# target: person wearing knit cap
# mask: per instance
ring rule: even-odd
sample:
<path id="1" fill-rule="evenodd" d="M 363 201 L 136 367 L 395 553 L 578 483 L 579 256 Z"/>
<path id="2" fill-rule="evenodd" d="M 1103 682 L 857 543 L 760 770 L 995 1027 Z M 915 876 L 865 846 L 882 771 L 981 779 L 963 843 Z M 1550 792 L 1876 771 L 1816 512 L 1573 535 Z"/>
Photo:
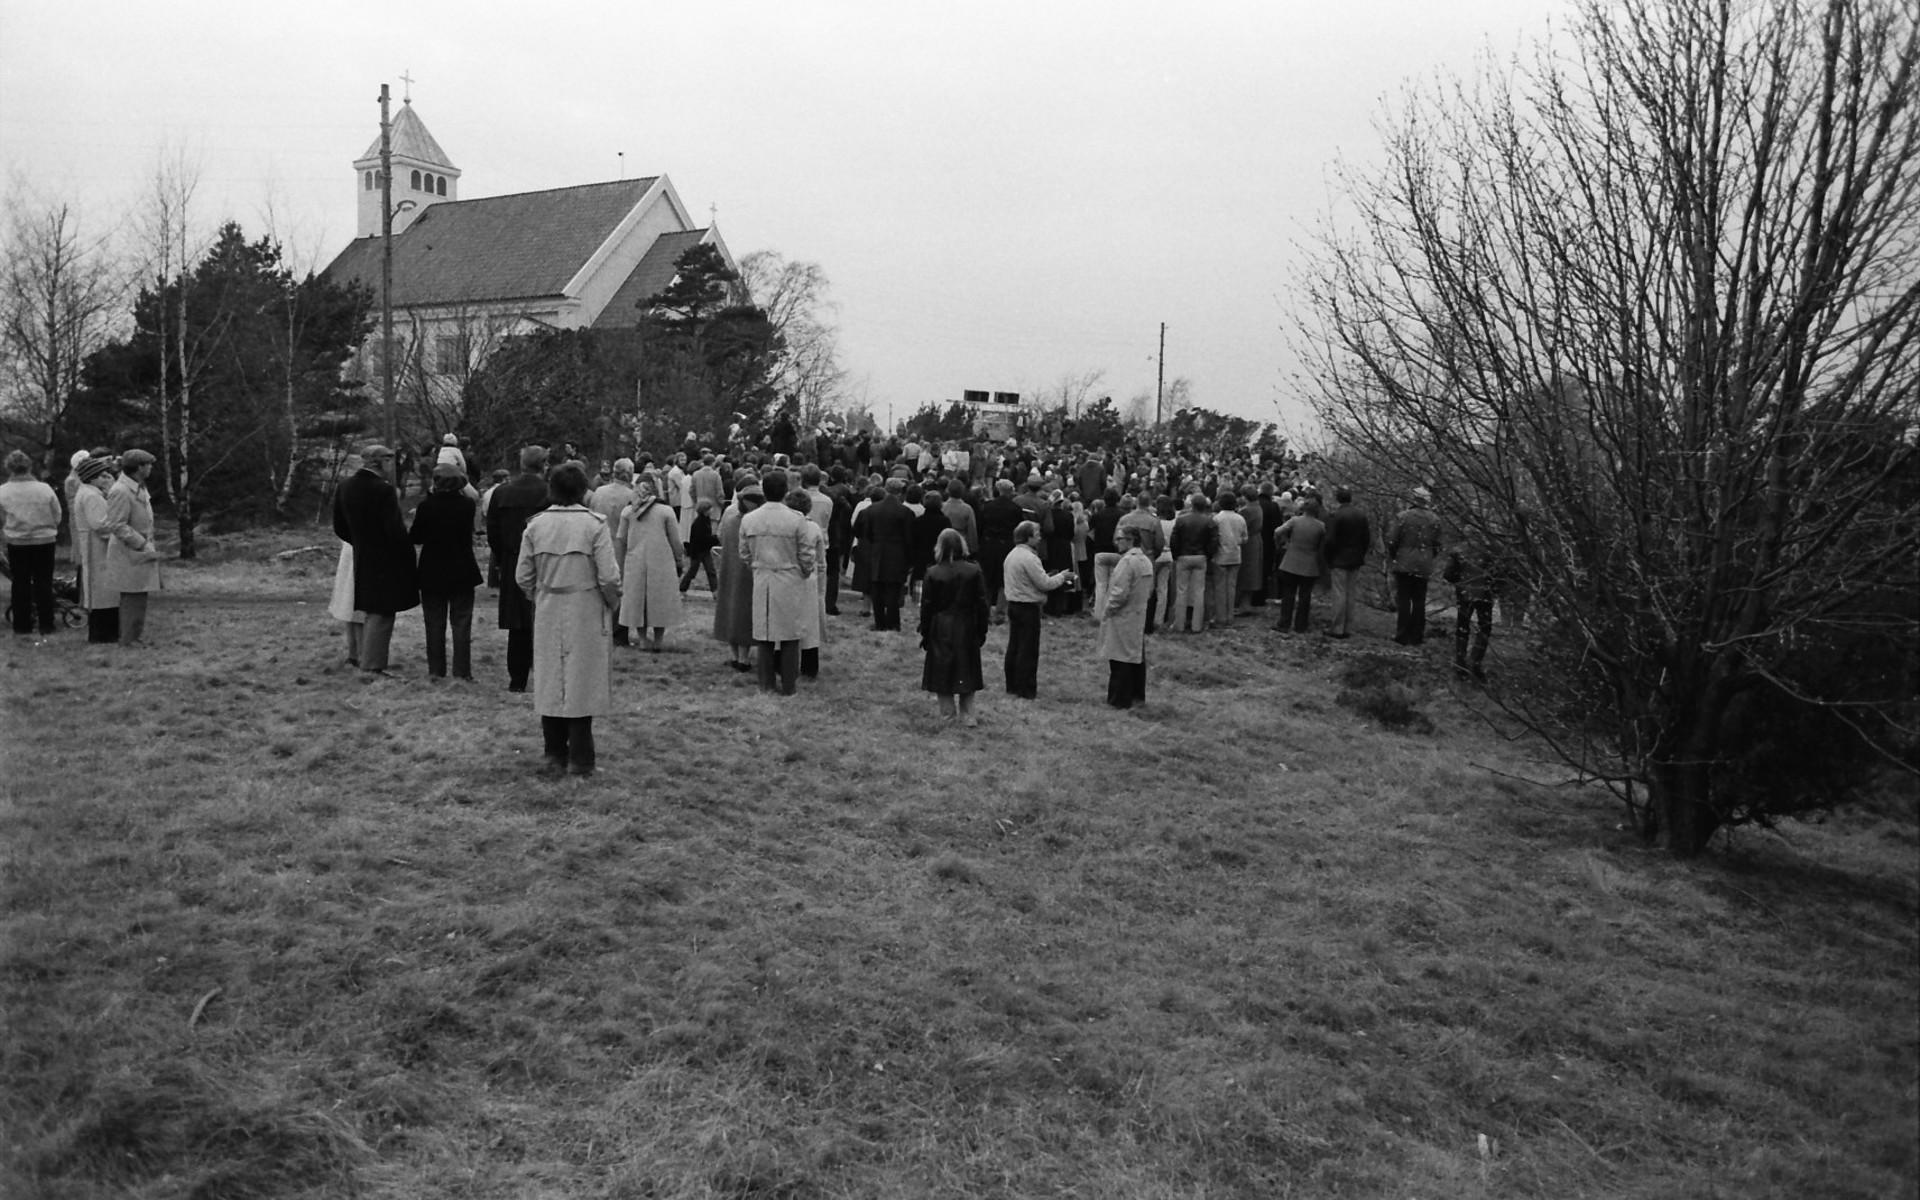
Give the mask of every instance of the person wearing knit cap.
<path id="1" fill-rule="evenodd" d="M 115 475 L 109 459 L 90 456 L 79 465 L 73 476 L 79 484 L 71 506 L 73 543 L 72 548 L 81 605 L 88 611 L 88 642 L 93 643 L 115 643 L 120 638 L 119 597 L 108 585 L 105 569 L 109 536 L 107 492 L 114 482 Z"/>
<path id="2" fill-rule="evenodd" d="M 69 460 L 69 471 L 63 483 L 63 494 L 70 512 L 81 481 L 78 470 L 92 455 L 87 449 L 74 451 Z"/>

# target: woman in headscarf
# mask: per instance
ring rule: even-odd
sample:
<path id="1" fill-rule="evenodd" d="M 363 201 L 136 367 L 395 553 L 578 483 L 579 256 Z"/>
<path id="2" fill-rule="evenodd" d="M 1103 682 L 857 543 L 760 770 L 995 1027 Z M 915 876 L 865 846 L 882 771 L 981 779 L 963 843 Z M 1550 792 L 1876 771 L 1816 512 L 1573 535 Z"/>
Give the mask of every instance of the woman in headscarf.
<path id="1" fill-rule="evenodd" d="M 924 581 L 918 631 L 924 656 L 922 688 L 937 695 L 943 717 L 961 717 L 970 729 L 979 723 L 973 713 L 973 696 L 983 685 L 981 650 L 990 621 L 990 610 L 981 567 L 965 558 L 966 543 L 959 531 L 942 530 L 936 542 L 936 564 L 928 570 Z"/>
<path id="2" fill-rule="evenodd" d="M 752 596 L 753 581 L 751 568 L 740 558 L 740 521 L 765 501 L 756 473 L 742 468 L 735 475 L 735 497 L 720 521 L 720 551 L 717 565 L 718 585 L 715 594 L 714 637 L 729 645 L 732 668 L 739 673 L 753 670 Z"/>
<path id="3" fill-rule="evenodd" d="M 623 569 L 622 605 L 618 622 L 647 634 L 646 649 L 654 654 L 660 651 L 665 629 L 682 621 L 682 605 L 679 581 L 685 569 L 685 554 L 678 521 L 673 509 L 661 500 L 659 479 L 650 471 L 634 480 L 632 503 L 620 514 L 614 533 L 615 554 Z"/>

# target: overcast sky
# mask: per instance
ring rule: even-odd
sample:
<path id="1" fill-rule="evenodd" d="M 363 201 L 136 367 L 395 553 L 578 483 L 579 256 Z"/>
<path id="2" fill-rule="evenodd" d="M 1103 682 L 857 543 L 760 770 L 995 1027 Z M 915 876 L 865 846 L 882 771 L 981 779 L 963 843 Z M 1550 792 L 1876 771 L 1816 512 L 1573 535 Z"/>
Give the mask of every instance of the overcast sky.
<path id="1" fill-rule="evenodd" d="M 414 107 L 459 169 L 464 198 L 608 180 L 625 175 L 667 174 L 701 224 L 711 206 L 735 255 L 766 248 L 823 267 L 837 302 L 843 363 L 884 419 L 971 388 L 1032 392 L 1097 368 L 1117 401 L 1154 388 L 1160 322 L 1166 322 L 1166 378 L 1188 377 L 1196 404 L 1298 426 L 1305 417 L 1286 344 L 1296 250 L 1328 207 L 1331 164 L 1376 156 L 1375 118 L 1407 81 L 1469 70 L 1483 51 L 1506 57 L 1564 17 L 1564 0 L 1102 1 L 837 2 L 599 3 L 542 6 L 420 0 L 400 4 L 0 0 L 0 166 L 45 193 L 71 195 L 89 226 L 104 228 L 132 211 L 166 145 L 182 148 L 201 165 L 203 216 L 263 231 L 270 202 L 284 237 L 303 259 L 325 263 L 354 232 L 355 159 L 378 134 L 378 87 L 411 73 Z"/>

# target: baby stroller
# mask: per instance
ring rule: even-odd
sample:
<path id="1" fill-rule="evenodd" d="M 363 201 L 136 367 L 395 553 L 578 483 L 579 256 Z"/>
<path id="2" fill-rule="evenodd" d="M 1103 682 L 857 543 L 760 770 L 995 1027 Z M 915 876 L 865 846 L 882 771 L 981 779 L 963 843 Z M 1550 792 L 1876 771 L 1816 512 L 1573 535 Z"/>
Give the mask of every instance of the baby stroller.
<path id="1" fill-rule="evenodd" d="M 87 619 L 86 610 L 80 606 L 78 582 L 75 577 L 55 575 L 53 582 L 54 605 L 57 617 L 64 627 L 71 629 L 84 625 Z M 10 583 L 12 577 L 4 558 L 0 556 L 0 582 Z M 9 596 L 9 602 L 5 610 L 6 627 L 12 628 L 13 611 Z"/>

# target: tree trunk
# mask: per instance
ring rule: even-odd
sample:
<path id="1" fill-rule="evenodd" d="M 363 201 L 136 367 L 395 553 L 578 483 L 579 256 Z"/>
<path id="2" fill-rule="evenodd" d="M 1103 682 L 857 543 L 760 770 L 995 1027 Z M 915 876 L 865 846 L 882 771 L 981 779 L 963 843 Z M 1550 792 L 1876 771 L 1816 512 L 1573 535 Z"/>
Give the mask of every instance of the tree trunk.
<path id="1" fill-rule="evenodd" d="M 1649 787 L 1652 833 L 1661 838 L 1665 848 L 1676 857 L 1691 858 L 1703 853 L 1721 823 L 1721 817 L 1711 802 L 1709 768 L 1705 763 L 1689 762 L 1676 764 L 1662 764 L 1653 772 Z"/>

